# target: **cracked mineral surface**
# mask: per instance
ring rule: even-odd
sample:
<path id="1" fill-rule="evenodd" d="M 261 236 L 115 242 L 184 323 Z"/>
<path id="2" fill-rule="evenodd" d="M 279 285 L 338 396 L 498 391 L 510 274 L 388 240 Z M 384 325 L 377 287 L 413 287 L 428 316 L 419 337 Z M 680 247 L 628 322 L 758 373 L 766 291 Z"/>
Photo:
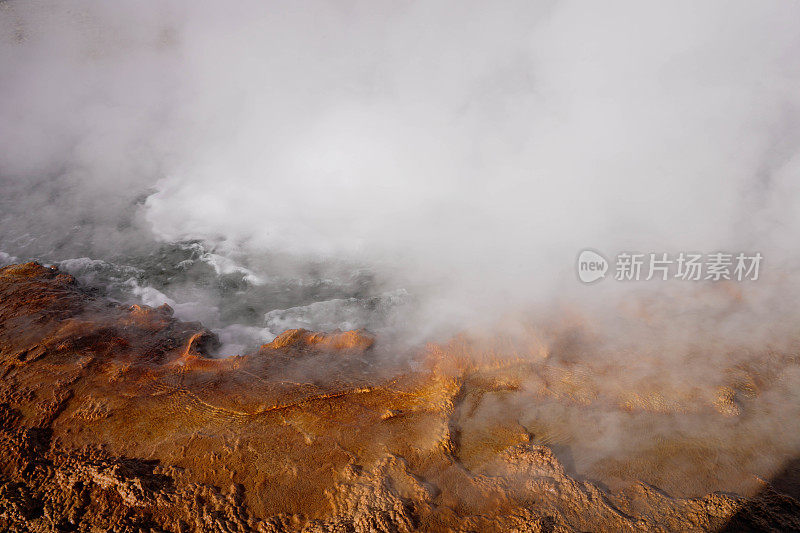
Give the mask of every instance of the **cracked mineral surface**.
<path id="1" fill-rule="evenodd" d="M 200 324 L 177 321 L 169 307 L 124 306 L 98 296 L 59 270 L 30 263 L 0 268 L 0 529 L 12 531 L 615 531 L 800 530 L 800 506 L 784 484 L 753 475 L 760 446 L 778 446 L 755 442 L 731 451 L 729 442 L 655 438 L 615 456 L 582 464 L 592 434 L 582 440 L 573 426 L 558 425 L 565 412 L 588 417 L 600 406 L 624 413 L 638 431 L 660 416 L 705 417 L 723 426 L 741 418 L 731 435 L 747 427 L 746 413 L 789 372 L 797 372 L 797 360 L 789 354 L 773 354 L 779 371 L 740 368 L 706 398 L 697 392 L 625 387 L 603 377 L 610 370 L 519 351 L 515 357 L 499 357 L 464 338 L 419 350 L 410 363 L 373 365 L 380 348 L 370 333 L 289 330 L 249 355 L 211 358 L 218 340 Z M 520 405 L 561 406 L 537 417 Z"/>

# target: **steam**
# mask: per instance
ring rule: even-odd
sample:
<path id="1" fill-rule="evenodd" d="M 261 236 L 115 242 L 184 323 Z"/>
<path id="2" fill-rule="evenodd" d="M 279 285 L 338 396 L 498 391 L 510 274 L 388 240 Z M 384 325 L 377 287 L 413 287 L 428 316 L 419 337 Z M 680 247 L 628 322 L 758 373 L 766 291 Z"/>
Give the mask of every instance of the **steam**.
<path id="1" fill-rule="evenodd" d="M 271 275 L 265 256 L 289 257 L 298 264 L 347 264 L 370 269 L 392 290 L 408 290 L 420 299 L 414 326 L 452 330 L 497 320 L 510 310 L 544 304 L 557 295 L 583 298 L 589 290 L 574 283 L 574 256 L 587 245 L 605 251 L 760 250 L 775 273 L 793 277 L 798 232 L 798 130 L 799 96 L 797 6 L 790 3 L 684 2 L 655 5 L 629 1 L 597 6 L 568 2 L 515 2 L 499 5 L 431 3 L 315 2 L 292 4 L 246 2 L 235 7 L 176 1 L 156 4 L 13 2 L 2 3 L 0 107 L 3 248 L 12 255 L 110 258 L 133 251 L 148 254 L 155 242 L 198 241 L 223 256 L 239 258 L 255 277 Z"/>
<path id="2" fill-rule="evenodd" d="M 238 353 L 291 327 L 322 329 L 366 327 L 388 338 L 413 345 L 466 331 L 525 337 L 534 323 L 541 351 L 568 369 L 576 357 L 603 378 L 603 395 L 641 381 L 671 388 L 719 386 L 723 369 L 760 361 L 781 373 L 775 353 L 797 353 L 798 241 L 800 234 L 800 4 L 792 2 L 408 2 L 197 2 L 5 1 L 0 10 L 0 264 L 33 258 L 54 263 L 123 300 L 170 304 L 181 319 L 199 320 L 219 333 L 225 353 Z M 759 281 L 749 283 L 663 282 L 579 284 L 574 273 L 576 254 L 587 246 L 602 252 L 756 252 L 765 257 Z M 631 419 L 600 407 L 590 415 L 596 427 L 585 432 L 587 412 L 538 403 L 524 395 L 516 400 L 527 425 L 543 421 L 572 428 L 585 462 L 602 460 L 638 430 Z M 798 411 L 795 396 L 780 395 L 796 388 L 796 371 L 785 373 L 750 418 L 750 442 L 768 425 L 780 441 L 784 418 Z M 679 428 L 693 438 L 708 425 L 694 420 Z M 721 421 L 713 434 L 727 440 L 733 427 Z M 774 456 L 800 448 L 791 435 Z M 680 421 L 658 422 L 671 432 Z"/>

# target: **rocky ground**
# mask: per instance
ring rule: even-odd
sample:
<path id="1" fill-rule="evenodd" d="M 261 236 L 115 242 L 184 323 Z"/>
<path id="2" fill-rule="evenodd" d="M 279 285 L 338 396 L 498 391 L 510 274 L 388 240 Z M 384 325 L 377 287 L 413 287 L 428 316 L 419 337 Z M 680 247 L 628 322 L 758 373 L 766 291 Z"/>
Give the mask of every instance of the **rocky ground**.
<path id="1" fill-rule="evenodd" d="M 587 410 L 600 401 L 630 411 L 682 410 L 681 400 L 609 389 L 574 367 L 545 366 L 532 355 L 499 358 L 460 343 L 429 347 L 409 365 L 373 365 L 379 349 L 367 332 L 320 333 L 291 329 L 250 355 L 211 359 L 216 339 L 199 324 L 176 321 L 168 307 L 123 306 L 100 297 L 57 270 L 30 263 L 0 268 L 0 529 L 14 531 L 687 531 L 800 530 L 800 506 L 783 484 L 761 482 L 761 489 L 746 497 L 717 490 L 695 497 L 678 497 L 637 479 L 656 480 L 634 461 L 598 467 L 596 476 L 579 475 L 565 463 L 556 436 L 515 414 L 519 393 Z M 688 399 L 721 417 L 736 417 L 750 385 L 740 378 L 710 399 Z M 604 473 L 615 472 L 628 483 L 601 483 Z M 672 455 L 691 454 L 679 445 Z"/>

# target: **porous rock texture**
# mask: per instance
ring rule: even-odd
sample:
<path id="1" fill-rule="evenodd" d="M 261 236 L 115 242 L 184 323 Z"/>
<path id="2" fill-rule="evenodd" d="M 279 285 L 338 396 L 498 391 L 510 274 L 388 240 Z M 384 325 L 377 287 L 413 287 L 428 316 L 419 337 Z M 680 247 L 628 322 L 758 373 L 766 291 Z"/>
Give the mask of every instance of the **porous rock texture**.
<path id="1" fill-rule="evenodd" d="M 530 430 L 508 418 L 474 418 L 475 406 L 486 396 L 500 397 L 517 388 L 515 362 L 466 362 L 446 349 L 431 347 L 415 365 L 396 370 L 373 366 L 374 340 L 365 332 L 318 333 L 292 329 L 250 355 L 209 358 L 217 339 L 199 324 L 175 320 L 170 309 L 119 305 L 96 295 L 57 270 L 30 263 L 0 269 L 0 527 L 9 531 L 393 531 L 627 531 L 800 530 L 800 507 L 794 499 L 766 488 L 753 499 L 718 492 L 695 498 L 675 498 L 645 483 L 633 483 L 624 491 L 614 491 L 568 474 L 549 447 L 538 443 Z"/>

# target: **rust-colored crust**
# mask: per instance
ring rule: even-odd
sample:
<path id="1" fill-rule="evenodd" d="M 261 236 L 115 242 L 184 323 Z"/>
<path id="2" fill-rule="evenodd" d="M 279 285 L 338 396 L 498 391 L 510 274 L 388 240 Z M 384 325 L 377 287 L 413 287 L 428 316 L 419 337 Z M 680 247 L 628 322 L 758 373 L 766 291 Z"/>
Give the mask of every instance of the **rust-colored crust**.
<path id="1" fill-rule="evenodd" d="M 519 387 L 519 377 L 536 353 L 499 361 L 489 356 L 465 358 L 455 346 L 430 346 L 413 366 L 374 365 L 382 356 L 372 336 L 362 331 L 323 333 L 289 330 L 251 354 L 218 359 L 207 356 L 217 340 L 199 324 L 178 322 L 168 307 L 124 306 L 97 297 L 57 270 L 31 263 L 0 268 L 0 529 L 22 531 L 89 530 L 244 531 L 657 531 L 714 530 L 724 526 L 746 503 L 739 497 L 717 493 L 694 499 L 673 498 L 647 485 L 634 483 L 626 492 L 611 492 L 569 475 L 554 454 L 513 417 L 479 418 L 474 413 L 484 397 L 499 401 Z M 760 514 L 743 520 L 798 529 L 798 503 L 775 493 L 760 495 Z M 594 397 L 573 393 L 579 404 Z"/>

